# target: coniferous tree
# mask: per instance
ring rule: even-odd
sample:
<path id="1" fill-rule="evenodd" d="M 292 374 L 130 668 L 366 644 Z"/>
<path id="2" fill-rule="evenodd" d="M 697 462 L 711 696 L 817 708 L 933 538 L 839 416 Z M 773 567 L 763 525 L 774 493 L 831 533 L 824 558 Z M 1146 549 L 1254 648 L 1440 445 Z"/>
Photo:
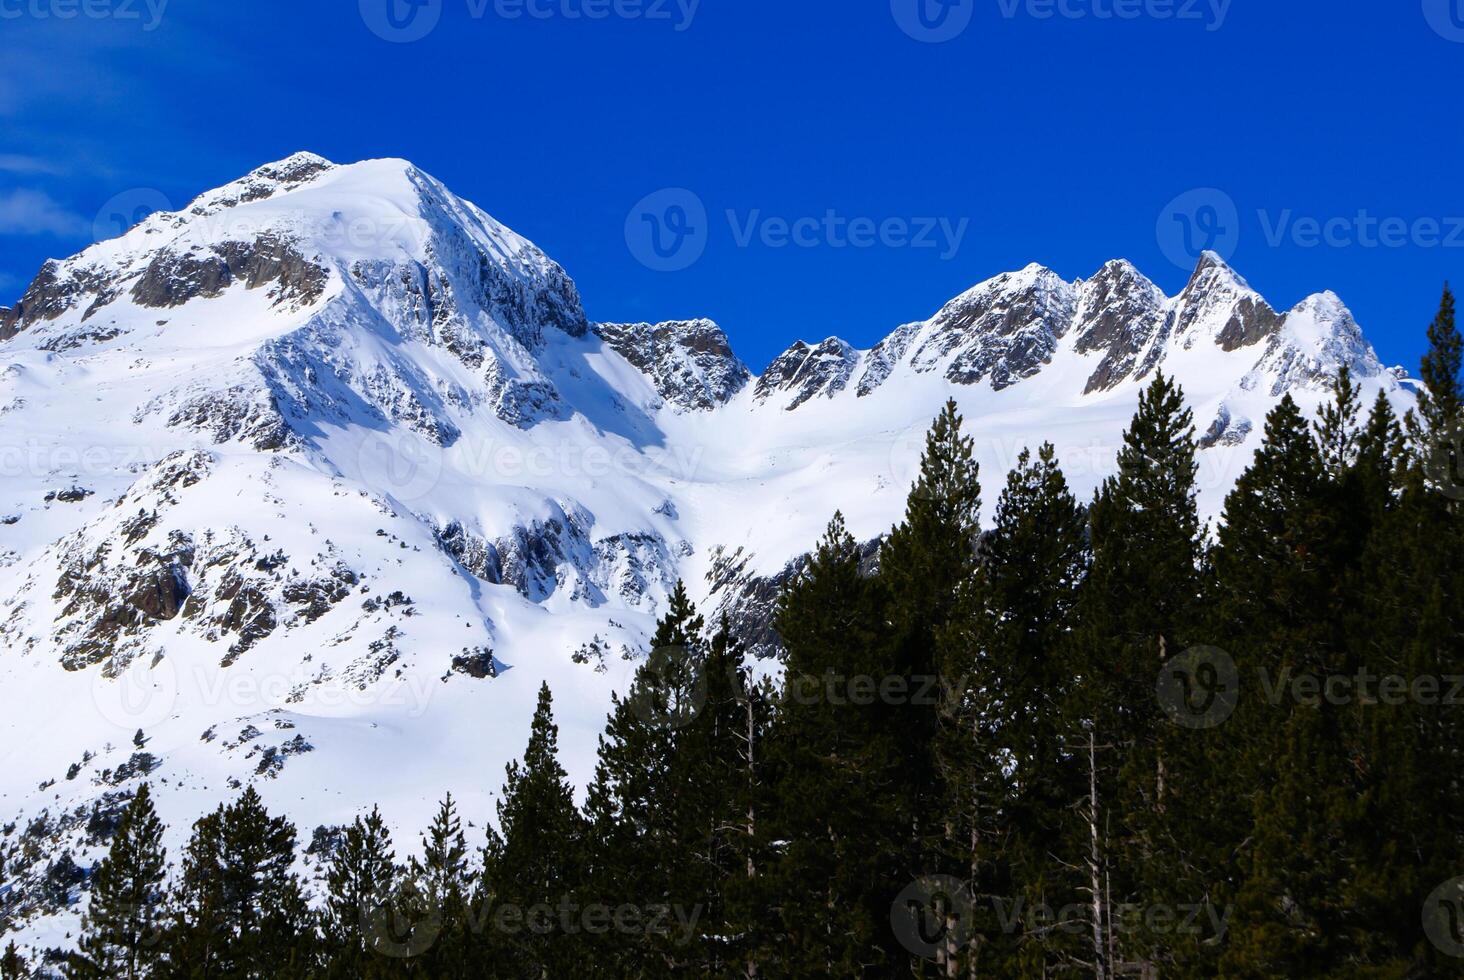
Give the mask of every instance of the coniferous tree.
<path id="1" fill-rule="evenodd" d="M 1028 975 L 1071 958 L 1067 932 L 1023 927 L 1023 912 L 1036 907 L 1064 907 L 1079 895 L 1070 869 L 1050 860 L 1053 840 L 1060 834 L 1076 796 L 1079 774 L 1066 747 L 1075 671 L 1068 639 L 1089 560 L 1085 515 L 1068 488 L 1051 445 L 1042 446 L 1036 458 L 1024 449 L 998 501 L 993 528 L 982 538 L 979 569 L 963 590 L 957 616 L 939 638 L 947 663 L 976 652 L 958 706 L 967 721 L 951 731 L 960 741 L 942 748 L 946 758 L 960 761 L 953 771 L 954 813 L 966 815 L 965 854 L 981 920 L 973 924 L 970 947 L 963 955 L 968 969 L 984 974 Z"/>
<path id="2" fill-rule="evenodd" d="M 234 978 L 303 976 L 308 969 L 307 912 L 298 880 L 292 872 L 296 834 L 293 825 L 283 817 L 270 817 L 254 787 L 250 786 L 233 805 L 223 806 L 199 820 L 186 847 L 177 896 L 178 909 L 170 943 L 169 973 L 176 976 Z"/>
<path id="3" fill-rule="evenodd" d="M 756 961 L 755 942 L 746 930 L 757 931 L 761 918 L 745 919 L 751 907 L 744 902 L 739 922 L 728 893 L 746 892 L 750 864 L 754 869 L 759 858 L 757 815 L 760 805 L 756 765 L 765 717 L 743 664 L 744 648 L 734 638 L 725 618 L 703 649 L 704 705 L 689 723 L 674 733 L 671 781 L 674 821 L 679 832 L 672 851 L 663 856 L 672 870 L 669 896 L 682 922 L 694 917 L 696 925 L 689 939 L 690 948 L 673 950 L 671 958 L 703 976 L 741 975 Z M 672 945 L 687 944 L 688 938 L 677 934 Z"/>
<path id="4" fill-rule="evenodd" d="M 890 927 L 890 904 L 905 884 L 911 837 L 907 801 L 897 797 L 906 789 L 900 733 L 880 704 L 857 704 L 842 694 L 853 677 L 889 677 L 885 594 L 878 580 L 862 574 L 860 550 L 837 513 L 804 570 L 784 591 L 776 624 L 785 646 L 785 670 L 777 722 L 768 741 L 774 774 L 768 839 L 781 843 L 765 879 L 769 904 L 778 914 L 776 938 L 758 952 L 765 972 L 777 976 L 859 976 L 909 960 Z"/>
<path id="5" fill-rule="evenodd" d="M 963 419 L 950 399 L 928 432 L 918 478 L 908 497 L 904 521 L 891 531 L 880 552 L 880 575 L 890 599 L 887 613 L 891 628 L 885 660 L 875 678 L 900 678 L 917 688 L 943 691 L 945 698 L 910 698 L 884 707 L 902 736 L 896 741 L 904 756 L 899 772 L 905 783 L 894 795 L 913 831 L 910 852 L 904 857 L 907 878 L 966 871 L 969 862 L 951 857 L 965 847 L 966 836 L 955 829 L 949 813 L 959 791 L 948 782 L 966 763 L 969 730 L 958 712 L 943 710 L 949 702 L 959 702 L 964 692 L 950 690 L 972 674 L 974 651 L 936 642 L 956 613 L 959 591 L 973 576 L 981 505 L 980 469 L 973 456 L 974 441 L 962 432 Z"/>
<path id="6" fill-rule="evenodd" d="M 1105 901 L 1092 904 L 1096 914 L 1126 903 L 1148 908 L 1161 902 L 1193 901 L 1186 860 L 1168 837 L 1163 814 L 1192 774 L 1181 754 L 1192 748 L 1163 715 L 1154 693 L 1160 667 L 1204 638 L 1199 631 L 1202 539 L 1196 499 L 1197 450 L 1192 416 L 1177 385 L 1161 372 L 1141 395 L 1138 410 L 1122 441 L 1116 475 L 1106 480 L 1089 511 L 1093 563 L 1082 598 L 1076 653 L 1079 680 L 1073 704 L 1086 723 L 1073 738 L 1095 737 L 1093 756 L 1102 767 L 1095 785 L 1109 819 L 1101 845 L 1103 867 L 1096 874 Z M 1105 956 L 1128 963 L 1154 963 L 1157 943 L 1137 930 L 1127 930 L 1105 943 Z M 1091 827 L 1076 822 L 1064 849 L 1071 864 L 1081 865 L 1091 850 Z"/>
<path id="7" fill-rule="evenodd" d="M 20 953 L 15 943 L 10 940 L 0 958 L 0 980 L 26 980 L 30 975 L 29 967 L 25 959 Z"/>
<path id="8" fill-rule="evenodd" d="M 467 903 L 472 891 L 467 855 L 467 847 L 454 801 L 449 793 L 442 802 L 429 828 L 422 838 L 422 856 L 412 858 L 410 865 L 411 891 L 402 898 L 410 903 L 413 917 L 435 933 L 436 937 L 420 955 L 413 965 L 428 976 L 461 975 L 469 941 Z"/>
<path id="9" fill-rule="evenodd" d="M 152 805 L 149 785 L 144 782 L 121 815 L 107 856 L 100 862 L 91 877 L 91 900 L 83 919 L 78 953 L 64 969 L 68 977 L 137 979 L 148 976 L 162 955 L 162 933 L 166 926 L 166 852 L 162 844 L 163 826 Z"/>
<path id="10" fill-rule="evenodd" d="M 1461 390 L 1460 378 L 1461 364 L 1464 360 L 1464 340 L 1457 329 L 1455 297 L 1446 283 L 1438 313 L 1428 329 L 1427 336 L 1429 346 L 1421 367 L 1422 390 L 1418 392 L 1418 416 L 1424 436 L 1437 436 L 1457 424 L 1464 409 L 1464 394 Z"/>
<path id="11" fill-rule="evenodd" d="M 631 896 L 642 905 L 670 901 L 673 873 L 688 856 L 682 839 L 689 829 L 679 824 L 676 763 L 677 739 L 705 708 L 707 688 L 705 626 L 682 585 L 678 582 L 652 639 L 650 657 L 638 667 L 627 695 L 612 695 L 612 711 L 600 741 L 596 774 L 587 794 L 587 818 L 591 827 L 587 874 L 589 890 L 597 901 L 614 906 Z M 628 975 L 671 968 L 674 953 L 658 936 L 642 935 L 589 938 L 599 952 L 596 958 Z"/>
<path id="12" fill-rule="evenodd" d="M 1221 776 L 1213 804 L 1226 798 L 1246 804 L 1223 812 L 1237 816 L 1249 808 L 1250 823 L 1240 821 L 1219 837 L 1239 855 L 1244 878 L 1236 887 L 1236 909 L 1226 961 L 1229 969 L 1290 972 L 1346 962 L 1338 952 L 1348 940 L 1337 906 L 1346 865 L 1356 858 L 1343 847 L 1355 794 L 1346 768 L 1347 717 L 1336 705 L 1295 703 L 1288 689 L 1290 678 L 1346 672 L 1347 653 L 1341 629 L 1350 537 L 1339 533 L 1339 490 L 1349 459 L 1328 459 L 1328 439 L 1317 445 L 1296 403 L 1287 395 L 1267 419 L 1264 442 L 1227 500 L 1216 556 L 1216 631 L 1244 674 L 1247 693 L 1222 731 L 1210 735 L 1216 749 L 1242 745 L 1245 751 L 1219 755 L 1212 770 Z M 1349 394 L 1340 390 L 1330 425 L 1336 428 Z M 1332 443 L 1350 441 L 1350 435 L 1335 435 Z"/>
<path id="13" fill-rule="evenodd" d="M 563 908 L 578 907 L 586 832 L 583 819 L 575 805 L 572 787 L 558 759 L 558 728 L 553 719 L 551 691 L 545 683 L 541 688 L 524 759 L 508 764 L 503 794 L 497 808 L 503 844 L 492 870 L 498 901 L 490 928 L 500 929 L 504 971 L 515 976 L 566 976 L 579 966 L 577 922 L 565 928 Z"/>
<path id="14" fill-rule="evenodd" d="M 397 937 L 391 936 L 388 918 L 397 875 L 390 835 L 375 807 L 364 819 L 359 817 L 344 831 L 340 844 L 330 857 L 325 879 L 327 890 L 321 917 L 326 975 L 334 977 L 372 977 L 390 975 L 381 958 L 394 952 L 383 941 L 394 942 Z"/>

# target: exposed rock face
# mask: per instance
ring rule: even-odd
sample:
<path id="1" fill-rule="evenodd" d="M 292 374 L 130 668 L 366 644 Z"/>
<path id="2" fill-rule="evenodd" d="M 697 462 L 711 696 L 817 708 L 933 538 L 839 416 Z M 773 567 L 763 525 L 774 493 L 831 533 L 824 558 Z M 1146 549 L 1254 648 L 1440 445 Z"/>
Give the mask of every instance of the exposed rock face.
<path id="1" fill-rule="evenodd" d="M 813 347 L 799 341 L 772 362 L 760 378 L 755 389 L 755 399 L 761 403 L 779 394 L 786 398 L 785 409 L 792 410 L 817 395 L 832 396 L 846 387 L 859 361 L 859 352 L 839 338 L 830 338 Z"/>
<path id="2" fill-rule="evenodd" d="M 7 340 L 37 323 L 56 319 L 90 296 L 94 300 L 86 315 L 115 296 L 115 285 L 104 270 L 88 267 L 73 267 L 51 260 L 45 263 L 16 306 L 0 316 L 0 341 Z"/>
<path id="3" fill-rule="evenodd" d="M 924 324 L 912 323 L 900 327 L 879 342 L 867 355 L 865 368 L 857 388 L 858 396 L 863 397 L 875 390 L 887 380 L 897 364 L 903 360 Z"/>
<path id="4" fill-rule="evenodd" d="M 271 235 L 263 235 L 251 243 L 232 241 L 181 254 L 165 249 L 156 255 L 131 289 L 132 299 L 140 306 L 154 308 L 178 307 L 196 298 L 214 298 L 239 281 L 250 290 L 269 285 L 271 297 L 276 304 L 310 305 L 319 299 L 329 278 L 328 271 L 315 261 L 307 260 L 294 245 Z"/>
<path id="5" fill-rule="evenodd" d="M 901 346 L 910 347 L 909 363 L 918 373 L 927 373 L 945 365 L 945 377 L 956 384 L 973 385 L 989 380 L 994 390 L 1001 390 L 1036 374 L 1046 365 L 1072 324 L 1076 300 L 1075 289 L 1052 272 L 1033 264 L 1020 272 L 1003 275 L 978 286 L 952 301 L 910 337 L 907 328 L 900 328 L 898 341 L 872 361 L 871 371 L 860 384 L 861 394 L 873 389 Z"/>
<path id="6" fill-rule="evenodd" d="M 1214 253 L 1205 252 L 1191 279 L 1176 301 L 1175 339 L 1187 350 L 1199 343 L 1211 342 L 1228 352 L 1256 344 L 1275 333 L 1281 326 L 1281 318 L 1251 289 L 1247 283 Z"/>
<path id="7" fill-rule="evenodd" d="M 1137 373 L 1142 355 L 1164 336 L 1168 314 L 1167 300 L 1162 291 L 1127 262 L 1115 261 L 1107 264 L 1093 278 L 1082 284 L 1076 317 L 1076 348 L 1079 353 L 1103 352 L 1102 360 L 1087 382 L 1084 393 L 1110 389 Z"/>
<path id="8" fill-rule="evenodd" d="M 670 321 L 657 324 L 596 324 L 595 331 L 614 350 L 645 374 L 665 401 L 681 410 L 709 410 L 725 403 L 748 383 L 750 372 L 734 354 L 724 331 L 709 319 Z"/>
<path id="9" fill-rule="evenodd" d="M 1234 417 L 1228 406 L 1222 405 L 1219 410 L 1215 419 L 1205 433 L 1198 441 L 1199 448 L 1206 449 L 1218 446 L 1230 446 L 1242 444 L 1253 430 L 1253 424 L 1249 419 L 1242 417 Z"/>
<path id="10" fill-rule="evenodd" d="M 1347 364 L 1356 379 L 1383 376 L 1385 370 L 1353 317 L 1336 294 L 1329 291 L 1307 298 L 1286 314 L 1279 328 L 1269 336 L 1265 354 L 1243 382 L 1243 386 L 1253 388 L 1265 377 L 1273 377 L 1269 393 L 1276 398 L 1298 386 L 1329 391 L 1341 367 Z"/>

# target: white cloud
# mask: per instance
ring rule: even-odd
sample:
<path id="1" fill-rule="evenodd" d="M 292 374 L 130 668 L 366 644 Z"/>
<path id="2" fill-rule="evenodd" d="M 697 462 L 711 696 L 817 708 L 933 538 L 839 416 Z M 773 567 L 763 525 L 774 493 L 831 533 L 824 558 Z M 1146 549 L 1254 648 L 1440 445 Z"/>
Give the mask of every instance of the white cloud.
<path id="1" fill-rule="evenodd" d="M 29 235 L 47 234 L 60 237 L 85 235 L 90 227 L 90 222 L 59 204 L 43 191 L 20 189 L 0 194 L 0 234 Z"/>
<path id="2" fill-rule="evenodd" d="M 0 154 L 0 172 L 6 173 L 32 175 L 57 175 L 61 173 L 61 169 L 51 163 L 36 157 L 18 154 Z"/>

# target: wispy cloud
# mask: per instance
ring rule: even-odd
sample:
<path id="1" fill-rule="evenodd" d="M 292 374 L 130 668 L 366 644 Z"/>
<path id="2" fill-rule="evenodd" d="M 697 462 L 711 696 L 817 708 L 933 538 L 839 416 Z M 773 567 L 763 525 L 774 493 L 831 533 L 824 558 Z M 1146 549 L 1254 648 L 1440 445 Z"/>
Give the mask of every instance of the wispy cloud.
<path id="1" fill-rule="evenodd" d="M 27 189 L 0 192 L 0 234 L 29 235 L 49 235 L 64 237 L 85 235 L 90 225 L 86 219 L 62 206 L 43 191 Z"/>
<path id="2" fill-rule="evenodd" d="M 34 156 L 18 154 L 0 154 L 0 173 L 6 173 L 24 175 L 46 175 L 57 176 L 63 173 L 63 169 L 52 163 Z"/>

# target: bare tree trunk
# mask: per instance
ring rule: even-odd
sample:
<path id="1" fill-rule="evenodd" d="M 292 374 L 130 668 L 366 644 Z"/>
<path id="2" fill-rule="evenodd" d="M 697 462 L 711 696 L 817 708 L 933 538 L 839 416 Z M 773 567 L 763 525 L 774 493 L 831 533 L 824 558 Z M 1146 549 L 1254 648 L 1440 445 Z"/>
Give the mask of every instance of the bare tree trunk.
<path id="1" fill-rule="evenodd" d="M 756 756 L 756 709 L 754 703 L 754 694 L 749 684 L 744 701 L 746 708 L 746 754 L 749 794 L 746 818 L 747 850 L 746 873 L 749 882 L 756 877 L 754 846 L 756 827 L 756 797 L 753 790 L 757 783 Z M 759 975 L 755 944 L 749 950 L 745 970 L 746 980 L 755 980 Z"/>
<path id="2" fill-rule="evenodd" d="M 1090 773 L 1090 787 L 1088 819 L 1090 832 L 1090 845 L 1089 868 L 1092 909 L 1092 921 L 1093 963 L 1095 980 L 1108 980 L 1109 951 L 1105 939 L 1105 887 L 1101 853 L 1099 819 L 1100 810 L 1096 774 L 1096 734 L 1090 728 L 1088 750 Z"/>

